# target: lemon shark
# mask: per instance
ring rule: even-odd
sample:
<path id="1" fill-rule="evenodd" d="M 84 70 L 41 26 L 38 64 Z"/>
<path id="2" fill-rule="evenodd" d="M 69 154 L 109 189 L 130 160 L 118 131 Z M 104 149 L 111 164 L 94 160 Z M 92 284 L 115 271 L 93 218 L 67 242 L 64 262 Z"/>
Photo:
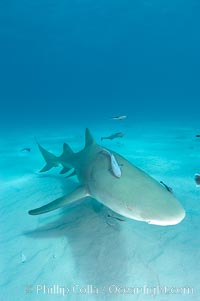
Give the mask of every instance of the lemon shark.
<path id="1" fill-rule="evenodd" d="M 38 146 L 46 162 L 45 166 L 40 172 L 45 172 L 52 168 L 61 165 L 63 168 L 61 173 L 70 172 L 69 176 L 74 175 L 78 177 L 80 184 L 74 191 L 51 202 L 39 208 L 29 211 L 29 215 L 36 215 L 46 213 L 65 206 L 88 196 L 92 197 L 115 212 L 125 217 L 139 221 L 141 221 L 156 225 L 165 226 L 178 224 L 185 218 L 185 212 L 182 206 L 173 194 L 162 185 L 146 173 L 132 164 L 116 152 L 104 148 L 97 144 L 90 133 L 89 129 L 85 130 L 85 146 L 81 151 L 74 153 L 68 144 L 64 143 L 63 148 L 63 152 L 60 156 L 56 156 L 46 150 L 38 143 Z"/>

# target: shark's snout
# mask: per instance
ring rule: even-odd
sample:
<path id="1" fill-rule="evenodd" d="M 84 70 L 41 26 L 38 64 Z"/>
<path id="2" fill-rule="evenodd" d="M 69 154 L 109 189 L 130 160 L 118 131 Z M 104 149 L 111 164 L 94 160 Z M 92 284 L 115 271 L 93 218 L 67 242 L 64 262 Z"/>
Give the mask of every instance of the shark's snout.
<path id="1" fill-rule="evenodd" d="M 175 210 L 172 212 L 167 214 L 167 213 L 159 215 L 156 217 L 149 220 L 148 223 L 151 224 L 163 226 L 167 226 L 179 224 L 185 217 L 186 214 L 184 209 L 180 206 L 179 210 Z"/>

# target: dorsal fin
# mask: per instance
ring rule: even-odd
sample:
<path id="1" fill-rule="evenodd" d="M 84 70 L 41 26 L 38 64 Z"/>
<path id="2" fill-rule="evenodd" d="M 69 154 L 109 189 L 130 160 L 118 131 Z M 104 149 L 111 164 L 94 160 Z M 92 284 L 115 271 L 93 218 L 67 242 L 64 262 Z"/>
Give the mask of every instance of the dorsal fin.
<path id="1" fill-rule="evenodd" d="M 44 158 L 46 162 L 46 164 L 43 169 L 40 170 L 40 172 L 45 172 L 49 170 L 53 167 L 57 167 L 59 164 L 59 162 L 58 157 L 57 157 L 51 153 L 49 152 L 45 149 L 37 142 L 39 149 Z"/>
<path id="2" fill-rule="evenodd" d="M 95 141 L 92 135 L 91 134 L 89 129 L 87 128 L 86 127 L 85 134 L 85 148 L 95 143 Z"/>
<path id="3" fill-rule="evenodd" d="M 69 163 L 69 167 L 71 167 L 71 161 L 74 155 L 74 153 L 68 144 L 64 143 L 63 146 L 63 152 L 59 158 L 60 158 L 61 162 L 61 164 L 66 167 Z M 62 160 L 63 162 L 64 160 L 64 165 L 63 164 Z"/>
<path id="4" fill-rule="evenodd" d="M 74 153 L 71 148 L 67 143 L 64 143 L 63 146 L 63 153 L 68 156 L 70 156 L 74 154 Z"/>

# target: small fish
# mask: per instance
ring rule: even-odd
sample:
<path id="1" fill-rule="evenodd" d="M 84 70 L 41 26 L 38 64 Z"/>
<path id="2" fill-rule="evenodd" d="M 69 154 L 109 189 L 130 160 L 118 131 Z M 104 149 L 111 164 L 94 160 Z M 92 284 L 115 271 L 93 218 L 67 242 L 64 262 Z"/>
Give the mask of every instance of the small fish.
<path id="1" fill-rule="evenodd" d="M 27 259 L 26 258 L 26 257 L 22 251 L 21 254 L 21 263 L 25 263 Z"/>
<path id="2" fill-rule="evenodd" d="M 200 136 L 200 134 L 197 134 L 196 137 L 199 138 Z"/>
<path id="3" fill-rule="evenodd" d="M 111 215 L 109 214 L 106 216 L 109 218 L 113 218 L 119 221 L 125 221 L 125 220 Z"/>
<path id="4" fill-rule="evenodd" d="M 125 115 L 121 115 L 119 116 L 115 116 L 111 119 L 116 120 L 123 120 L 127 118 L 127 116 Z"/>
<path id="5" fill-rule="evenodd" d="M 21 152 L 30 152 L 32 150 L 29 148 L 25 148 L 21 149 Z"/>
<path id="6" fill-rule="evenodd" d="M 195 174 L 195 181 L 197 186 L 200 186 L 200 174 Z"/>
<path id="7" fill-rule="evenodd" d="M 110 156 L 111 164 L 111 168 L 113 175 L 117 177 L 118 178 L 122 177 L 121 176 L 121 170 L 119 165 L 116 160 L 114 155 L 110 152 L 107 150 L 105 148 L 103 152 L 109 155 Z"/>
<path id="8" fill-rule="evenodd" d="M 121 138 L 125 135 L 121 132 L 117 132 L 119 133 L 116 133 L 106 137 L 101 137 L 101 141 L 105 139 L 113 140 L 113 139 L 117 138 Z"/>
<path id="9" fill-rule="evenodd" d="M 173 189 L 165 184 L 163 181 L 160 181 L 161 184 L 171 193 L 173 193 Z"/>

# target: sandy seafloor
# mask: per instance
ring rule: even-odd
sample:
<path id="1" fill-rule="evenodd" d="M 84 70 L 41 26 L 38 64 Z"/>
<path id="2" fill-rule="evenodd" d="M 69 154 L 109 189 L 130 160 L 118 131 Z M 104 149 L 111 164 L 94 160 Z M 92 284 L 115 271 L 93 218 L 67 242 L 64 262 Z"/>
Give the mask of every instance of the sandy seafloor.
<path id="1" fill-rule="evenodd" d="M 87 124 L 74 126 L 66 125 L 51 129 L 47 127 L 27 129 L 2 130 L 0 141 L 0 159 L 1 239 L 0 256 L 1 260 L 0 301 L 71 300 L 135 300 L 144 301 L 148 300 L 171 301 L 191 300 L 200 301 L 200 188 L 196 187 L 193 174 L 200 172 L 200 139 L 194 137 L 200 132 L 196 126 L 185 125 L 167 126 L 155 124 L 130 124 L 116 121 L 101 125 Z M 186 210 L 187 214 L 183 222 L 175 226 L 161 227 L 127 219 L 122 221 L 106 216 L 112 212 L 94 200 L 89 198 L 65 208 L 39 216 L 31 216 L 27 214 L 28 210 L 41 206 L 72 190 L 78 183 L 76 177 L 67 179 L 59 174 L 59 168 L 44 174 L 37 172 L 45 165 L 34 139 L 35 135 L 43 146 L 56 154 L 60 154 L 62 150 L 62 143 L 67 141 L 76 152 L 84 146 L 84 126 L 89 126 L 96 140 L 100 143 L 100 137 L 120 131 L 125 133 L 124 138 L 112 141 L 104 140 L 103 145 L 118 152 L 137 166 L 141 168 L 159 181 L 163 181 L 170 186 Z M 157 287 L 191 288 L 191 294 L 165 294 L 160 294 Z M 143 287 L 144 291 L 137 294 L 122 291 L 129 287 Z M 31 147 L 31 153 L 19 152 L 23 147 Z M 61 287 L 65 287 L 65 296 L 62 295 Z M 46 287 L 54 289 L 49 294 Z M 152 288 L 157 288 L 152 294 Z"/>

